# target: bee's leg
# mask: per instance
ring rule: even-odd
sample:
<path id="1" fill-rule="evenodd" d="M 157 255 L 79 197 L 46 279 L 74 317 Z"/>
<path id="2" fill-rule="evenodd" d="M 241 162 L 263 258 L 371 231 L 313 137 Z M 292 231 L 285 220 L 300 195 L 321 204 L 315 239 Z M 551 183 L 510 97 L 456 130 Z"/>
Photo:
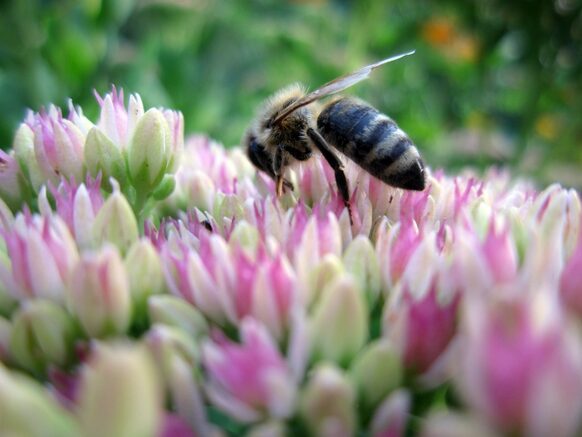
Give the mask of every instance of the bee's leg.
<path id="1" fill-rule="evenodd" d="M 283 177 L 283 163 L 285 150 L 285 146 L 281 144 L 278 147 L 275 153 L 273 164 L 273 172 L 275 176 L 276 188 L 276 196 L 281 197 L 283 193 L 284 178 Z"/>
<path id="2" fill-rule="evenodd" d="M 312 128 L 307 128 L 307 134 L 322 154 L 325 159 L 334 171 L 337 186 L 345 206 L 348 210 L 350 224 L 353 225 L 353 220 L 350 202 L 349 201 L 349 186 L 344 171 L 342 162 L 332 150 L 323 137 L 316 131 Z"/>

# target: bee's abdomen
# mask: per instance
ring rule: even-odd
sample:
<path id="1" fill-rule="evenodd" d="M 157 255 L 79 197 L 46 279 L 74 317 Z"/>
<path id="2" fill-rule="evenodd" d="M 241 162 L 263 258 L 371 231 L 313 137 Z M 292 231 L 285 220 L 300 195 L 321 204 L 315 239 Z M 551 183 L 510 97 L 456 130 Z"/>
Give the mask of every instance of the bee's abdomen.
<path id="1" fill-rule="evenodd" d="M 415 146 L 407 135 L 398 127 L 394 121 L 371 106 L 359 100 L 348 98 L 342 98 L 328 105 L 320 114 L 317 121 L 318 130 L 328 143 L 350 158 L 374 176 L 390 185 L 406 189 L 421 190 L 425 187 L 424 165 Z"/>

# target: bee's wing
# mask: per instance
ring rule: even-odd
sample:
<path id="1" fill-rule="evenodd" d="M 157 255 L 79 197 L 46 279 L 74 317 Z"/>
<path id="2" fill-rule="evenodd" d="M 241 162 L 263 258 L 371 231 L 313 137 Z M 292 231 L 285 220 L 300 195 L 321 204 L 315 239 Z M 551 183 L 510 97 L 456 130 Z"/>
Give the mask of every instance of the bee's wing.
<path id="1" fill-rule="evenodd" d="M 415 50 L 390 57 L 381 61 L 368 65 L 352 73 L 342 76 L 331 81 L 301 98 L 287 108 L 274 120 L 273 124 L 276 124 L 301 107 L 305 106 L 319 99 L 342 91 L 369 77 L 370 73 L 376 68 L 390 62 L 397 60 L 415 53 Z"/>

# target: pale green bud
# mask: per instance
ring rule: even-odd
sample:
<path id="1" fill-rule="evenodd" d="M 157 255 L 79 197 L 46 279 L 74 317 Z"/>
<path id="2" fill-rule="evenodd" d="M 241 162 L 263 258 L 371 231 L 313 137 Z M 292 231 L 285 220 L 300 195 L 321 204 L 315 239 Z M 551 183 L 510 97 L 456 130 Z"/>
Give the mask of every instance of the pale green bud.
<path id="1" fill-rule="evenodd" d="M 148 300 L 148 307 L 151 323 L 162 324 L 176 327 L 194 338 L 199 338 L 205 336 L 208 331 L 208 325 L 205 319 L 197 309 L 183 299 L 170 295 L 157 295 L 151 296 Z"/>
<path id="2" fill-rule="evenodd" d="M 93 233 L 95 241 L 100 244 L 106 242 L 110 242 L 114 244 L 119 248 L 121 252 L 125 252 L 138 238 L 138 226 L 136 218 L 128 201 L 118 190 L 115 190 L 104 203 L 96 217 L 93 229 Z"/>
<path id="3" fill-rule="evenodd" d="M 35 191 L 38 191 L 41 185 L 45 182 L 45 178 L 36 159 L 34 144 L 34 133 L 30 127 L 26 124 L 22 123 L 17 130 L 13 142 L 13 150 L 15 151 L 16 157 L 23 172 L 26 176 Z"/>
<path id="4" fill-rule="evenodd" d="M 5 316 L 9 317 L 17 305 L 17 301 L 9 292 L 5 284 L 0 279 L 0 316 Z M 9 259 L 7 255 L 3 250 L 3 240 L 0 240 L 0 274 L 2 271 L 9 275 L 10 263 Z"/>
<path id="5" fill-rule="evenodd" d="M 343 256 L 343 260 L 346 270 L 352 274 L 361 287 L 369 296 L 371 305 L 375 302 L 381 291 L 380 272 L 380 265 L 373 246 L 369 238 L 363 235 L 359 235 L 349 244 Z"/>
<path id="6" fill-rule="evenodd" d="M 334 254 L 326 254 L 319 262 L 311 266 L 311 269 L 304 270 L 304 274 L 299 277 L 304 281 L 305 293 L 304 299 L 307 304 L 318 301 L 320 298 L 325 287 L 335 281 L 336 279 L 345 274 L 344 266 L 341 260 Z"/>
<path id="7" fill-rule="evenodd" d="M 77 424 L 69 413 L 59 405 L 55 399 L 37 382 L 19 373 L 9 371 L 0 364 L 0 435 L 5 436 L 48 437 L 64 437 L 80 435 Z"/>
<path id="8" fill-rule="evenodd" d="M 260 235 L 258 229 L 254 226 L 253 226 L 245 220 L 241 220 L 243 221 L 238 222 L 229 239 L 229 244 L 233 247 L 241 247 L 245 249 L 250 253 L 254 253 L 259 243 L 260 239 Z"/>
<path id="9" fill-rule="evenodd" d="M 92 337 L 100 337 L 112 334 L 120 334 L 126 332 L 131 319 L 131 302 L 129 281 L 123 261 L 115 246 L 108 245 L 98 252 L 90 252 L 84 253 L 81 259 L 72 271 L 69 283 L 68 303 L 70 308 L 77 317 L 85 331 Z"/>
<path id="10" fill-rule="evenodd" d="M 187 205 L 193 207 L 197 207 L 202 210 L 210 211 L 213 207 L 216 193 L 216 188 L 212 179 L 205 173 L 199 170 L 190 170 L 188 171 L 184 171 L 180 176 L 181 183 L 180 185 L 186 199 Z"/>
<path id="11" fill-rule="evenodd" d="M 165 283 L 163 274 L 161 261 L 158 252 L 148 239 L 142 238 L 134 243 L 130 248 L 125 258 L 125 264 L 129 280 L 132 297 L 134 301 L 143 301 L 150 295 L 163 292 Z"/>
<path id="12" fill-rule="evenodd" d="M 464 437 L 468 436 L 475 437 L 494 437 L 499 436 L 499 432 L 492 429 L 483 421 L 479 418 L 466 414 L 441 411 L 437 411 L 426 418 L 423 422 L 421 436 L 424 437 Z"/>
<path id="13" fill-rule="evenodd" d="M 390 392 L 396 388 L 401 384 L 403 376 L 403 366 L 399 355 L 393 345 L 387 339 L 380 339 L 366 346 L 366 348 L 359 353 L 351 367 L 350 372 L 351 377 L 359 391 L 361 402 L 367 406 L 375 406 Z"/>
<path id="14" fill-rule="evenodd" d="M 88 131 L 84 149 L 85 159 L 85 163 L 90 174 L 94 177 L 101 173 L 104 187 L 108 180 L 112 177 L 123 187 L 127 178 L 124 159 L 120 149 L 111 139 L 97 127 L 93 127 Z"/>
<path id="15" fill-rule="evenodd" d="M 11 322 L 1 316 L 0 317 L 0 362 L 4 363 L 8 363 L 11 359 L 10 346 L 10 341 L 12 333 L 12 327 Z"/>
<path id="16" fill-rule="evenodd" d="M 165 117 L 159 110 L 152 108 L 145 113 L 137 122 L 134 133 L 128 148 L 128 162 L 129 174 L 133 185 L 139 193 L 151 193 L 160 182 L 166 172 L 171 151 L 171 133 Z"/>
<path id="17" fill-rule="evenodd" d="M 368 332 L 368 320 L 367 309 L 362 291 L 355 281 L 349 275 L 344 275 L 330 284 L 324 289 L 322 297 L 316 305 L 311 318 L 311 331 L 313 356 L 317 359 L 326 359 L 342 364 L 348 363 L 362 347 L 366 340 Z"/>
<path id="18" fill-rule="evenodd" d="M 218 191 L 214 205 L 213 215 L 217 220 L 221 220 L 223 218 L 235 218 L 238 220 L 243 219 L 245 215 L 243 201 L 237 194 L 224 194 Z"/>
<path id="19" fill-rule="evenodd" d="M 79 397 L 78 414 L 84 436 L 89 437 L 116 436 L 133 437 L 156 437 L 161 419 L 162 403 L 161 385 L 151 357 L 143 347 L 125 344 L 113 346 L 100 345 L 86 366 L 82 375 L 81 386 Z"/>
<path id="20" fill-rule="evenodd" d="M 315 368 L 302 394 L 300 405 L 300 414 L 311 432 L 311 435 L 335 437 L 351 436 L 355 433 L 356 419 L 355 414 L 356 400 L 355 391 L 346 375 L 338 368 L 329 364 L 322 364 Z"/>
<path id="21" fill-rule="evenodd" d="M 288 434 L 285 424 L 279 421 L 271 421 L 259 424 L 253 427 L 247 432 L 246 437 L 286 437 Z"/>
<path id="22" fill-rule="evenodd" d="M 10 229 L 14 221 L 14 216 L 7 204 L 0 198 L 0 230 L 6 230 Z"/>
<path id="23" fill-rule="evenodd" d="M 14 315 L 10 342 L 11 354 L 17 364 L 28 370 L 37 374 L 43 374 L 49 364 L 64 366 L 72 361 L 76 336 L 75 324 L 65 309 L 53 302 L 37 299 L 24 302 L 22 306 Z"/>
<path id="24" fill-rule="evenodd" d="M 199 353 L 195 338 L 190 336 L 187 332 L 183 331 L 176 327 L 160 324 L 156 324 L 151 327 L 146 336 L 145 342 L 153 356 L 158 366 L 162 371 L 165 376 L 171 370 L 169 367 L 173 355 L 176 354 L 184 358 L 191 364 L 197 363 L 199 357 Z"/>

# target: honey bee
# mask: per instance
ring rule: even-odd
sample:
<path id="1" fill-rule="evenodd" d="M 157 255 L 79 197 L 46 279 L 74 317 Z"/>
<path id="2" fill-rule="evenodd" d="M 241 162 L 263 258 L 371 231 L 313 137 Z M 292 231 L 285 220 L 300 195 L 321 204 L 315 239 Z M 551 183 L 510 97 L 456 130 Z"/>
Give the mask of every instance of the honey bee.
<path id="1" fill-rule="evenodd" d="M 345 97 L 335 98 L 318 109 L 308 105 L 322 98 L 342 91 L 369 77 L 373 70 L 383 65 L 414 53 L 413 51 L 394 56 L 366 66 L 352 73 L 333 80 L 308 94 L 300 84 L 293 84 L 277 92 L 262 104 L 255 119 L 243 137 L 242 142 L 252 163 L 276 181 L 276 195 L 280 197 L 285 189 L 293 190 L 293 185 L 284 176 L 285 168 L 297 161 L 306 161 L 312 156 L 314 147 L 319 151 L 334 171 L 336 185 L 353 224 L 349 188 L 342 162 L 333 149 L 348 157 L 373 176 L 391 186 L 411 190 L 423 190 L 426 184 L 424 164 L 417 149 L 406 133 L 401 130 L 393 120 L 367 103 L 357 98 Z"/>

